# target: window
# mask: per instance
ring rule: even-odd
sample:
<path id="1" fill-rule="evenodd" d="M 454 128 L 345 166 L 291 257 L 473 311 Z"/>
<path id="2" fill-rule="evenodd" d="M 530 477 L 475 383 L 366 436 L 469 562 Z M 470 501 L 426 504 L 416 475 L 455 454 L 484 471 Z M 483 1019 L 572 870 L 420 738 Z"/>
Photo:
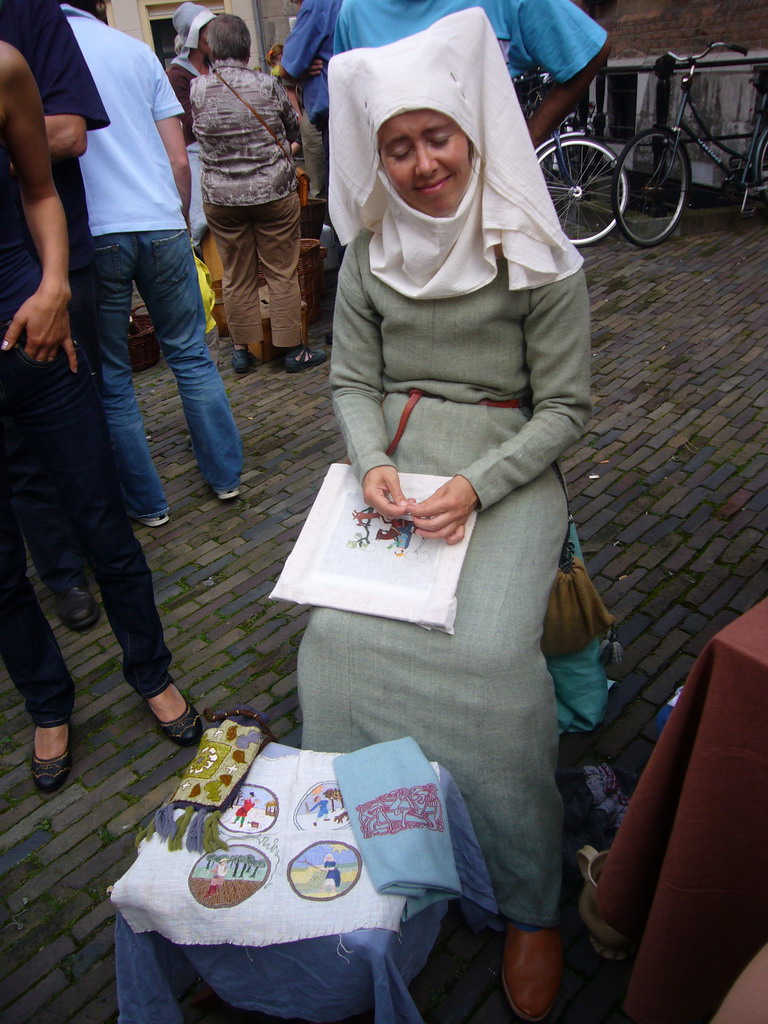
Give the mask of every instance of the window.
<path id="1" fill-rule="evenodd" d="M 174 42 L 176 35 L 172 20 L 173 15 L 179 6 L 182 0 L 138 0 L 139 13 L 144 41 L 149 43 L 166 69 L 175 56 Z M 230 0 L 194 0 L 200 5 L 208 8 L 214 13 L 219 14 L 230 9 Z"/>
<path id="2" fill-rule="evenodd" d="M 176 34 L 171 18 L 153 18 L 149 21 L 152 35 L 152 45 L 156 54 L 161 62 L 167 69 L 176 54 L 174 44 Z"/>
<path id="3" fill-rule="evenodd" d="M 608 74 L 608 124 L 609 134 L 613 139 L 624 140 L 631 138 L 636 129 L 637 73 Z"/>

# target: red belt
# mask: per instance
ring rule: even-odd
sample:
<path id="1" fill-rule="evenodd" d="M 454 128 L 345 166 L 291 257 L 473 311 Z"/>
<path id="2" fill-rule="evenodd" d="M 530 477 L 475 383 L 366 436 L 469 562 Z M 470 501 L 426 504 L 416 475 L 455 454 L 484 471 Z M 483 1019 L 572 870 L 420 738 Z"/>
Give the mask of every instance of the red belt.
<path id="1" fill-rule="evenodd" d="M 439 397 L 415 388 L 409 390 L 409 398 L 402 412 L 394 438 L 386 450 L 386 455 L 391 456 L 397 448 L 413 408 L 422 397 Z M 531 402 L 528 396 L 519 399 L 515 398 L 507 400 L 482 399 L 477 404 L 501 408 L 515 408 L 530 407 Z"/>

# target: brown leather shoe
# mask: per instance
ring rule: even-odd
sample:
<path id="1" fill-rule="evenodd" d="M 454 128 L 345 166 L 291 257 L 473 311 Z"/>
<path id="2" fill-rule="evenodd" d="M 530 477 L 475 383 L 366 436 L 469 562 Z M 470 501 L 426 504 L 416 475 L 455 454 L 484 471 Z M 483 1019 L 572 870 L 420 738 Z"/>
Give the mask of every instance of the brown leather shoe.
<path id="1" fill-rule="evenodd" d="M 543 928 L 535 932 L 525 932 L 508 923 L 502 970 L 502 985 L 509 1004 L 515 1013 L 525 1021 L 541 1021 L 549 1014 L 559 994 L 563 975 L 563 954 L 559 928 Z"/>

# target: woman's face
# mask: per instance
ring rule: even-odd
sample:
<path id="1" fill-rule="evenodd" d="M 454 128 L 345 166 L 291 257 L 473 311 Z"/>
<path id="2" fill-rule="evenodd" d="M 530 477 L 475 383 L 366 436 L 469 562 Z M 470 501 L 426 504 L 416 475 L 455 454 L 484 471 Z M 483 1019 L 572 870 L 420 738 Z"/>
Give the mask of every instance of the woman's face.
<path id="1" fill-rule="evenodd" d="M 422 213 L 435 217 L 447 217 L 454 213 L 463 197 L 470 179 L 472 165 L 469 139 L 452 119 L 438 112 L 426 109 L 411 111 L 391 118 L 382 125 L 378 133 L 379 152 L 386 173 L 395 190 L 408 205 Z"/>
<path id="2" fill-rule="evenodd" d="M 201 28 L 199 32 L 197 49 L 205 56 L 210 56 L 210 48 L 207 39 L 207 30 L 210 22 Z"/>

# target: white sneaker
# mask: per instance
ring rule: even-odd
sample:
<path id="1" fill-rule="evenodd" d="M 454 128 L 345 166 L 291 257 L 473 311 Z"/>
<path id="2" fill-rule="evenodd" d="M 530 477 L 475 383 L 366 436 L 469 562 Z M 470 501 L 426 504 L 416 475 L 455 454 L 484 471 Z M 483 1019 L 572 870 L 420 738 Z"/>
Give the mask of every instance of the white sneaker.
<path id="1" fill-rule="evenodd" d="M 163 525 L 169 521 L 169 514 L 164 514 L 145 516 L 140 516 L 129 513 L 130 518 L 148 527 L 158 527 Z"/>
<path id="2" fill-rule="evenodd" d="M 229 501 L 239 496 L 240 492 L 239 486 L 221 492 L 217 492 L 218 499 L 222 501 Z"/>

